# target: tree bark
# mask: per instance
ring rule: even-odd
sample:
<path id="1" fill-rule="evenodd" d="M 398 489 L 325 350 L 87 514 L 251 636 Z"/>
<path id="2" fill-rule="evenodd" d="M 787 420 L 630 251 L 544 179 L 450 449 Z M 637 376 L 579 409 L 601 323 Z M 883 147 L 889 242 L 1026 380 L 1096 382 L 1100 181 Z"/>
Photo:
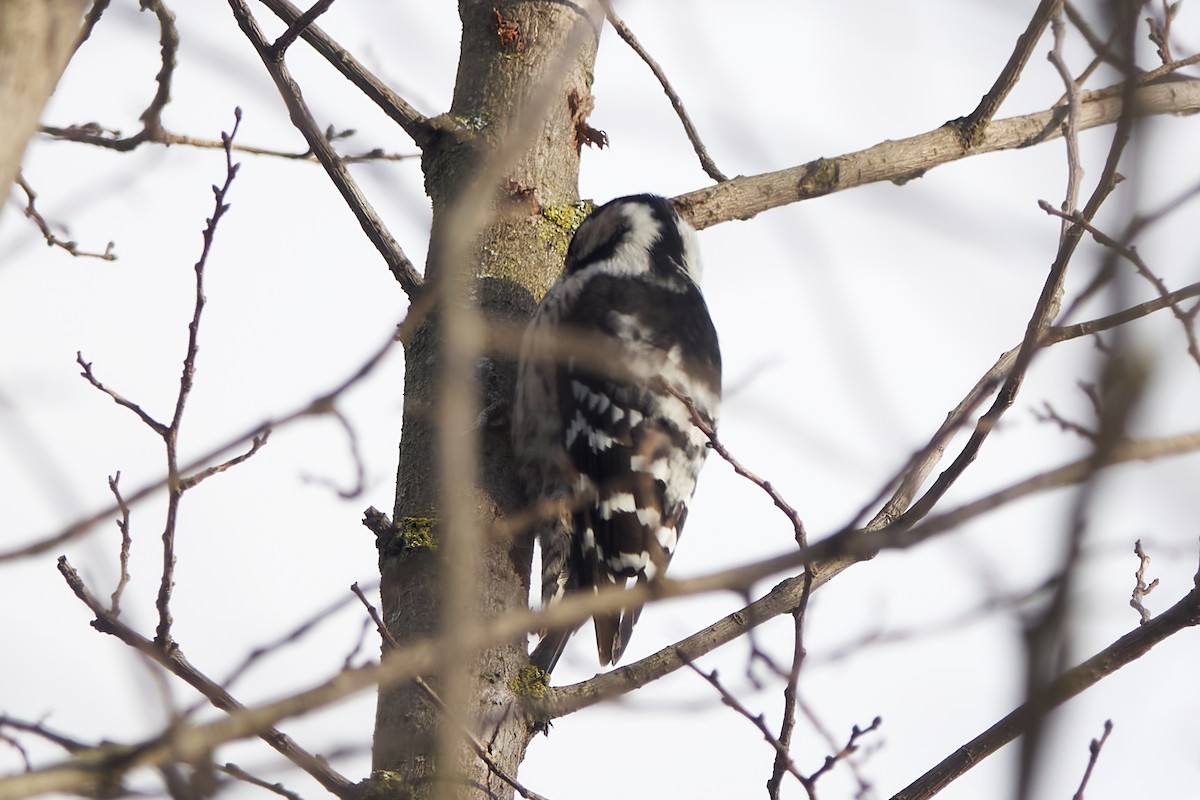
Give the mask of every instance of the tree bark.
<path id="1" fill-rule="evenodd" d="M 578 150 L 571 96 L 588 97 L 602 12 L 595 0 L 570 3 L 460 0 L 463 44 L 451 111 L 434 121 L 439 132 L 423 154 L 426 189 L 432 200 L 433 218 L 426 282 L 436 287 L 448 246 L 471 233 L 452 229 L 452 211 L 473 185 L 489 154 L 522 134 L 528 144 L 492 191 L 494 213 L 469 248 L 474 302 L 488 319 L 524 320 L 561 267 L 573 226 L 559 224 L 559 209 L 575 209 L 578 199 Z M 438 436 L 434 423 L 442 379 L 443 347 L 436 310 L 422 323 L 406 347 L 405 404 L 395 506 L 396 538 L 380 545 L 383 616 L 394 638 L 402 644 L 441 633 L 460 620 L 445 620 L 447 563 L 445 537 L 454 533 L 440 528 L 443 489 L 437 480 Z M 385 778 L 403 797 L 512 796 L 512 789 L 476 756 L 465 737 L 438 731 L 449 723 L 417 685 L 403 684 L 380 689 L 373 756 L 377 789 Z M 528 665 L 524 638 L 470 656 L 463 717 L 501 770 L 515 777 L 533 732 L 517 705 L 521 670 Z M 507 357 L 482 358 L 477 369 L 481 406 L 479 473 L 470 492 L 471 513 L 481 528 L 525 504 L 514 477 L 508 422 L 515 366 Z M 532 544 L 529 535 L 508 539 L 485 537 L 478 553 L 472 616 L 485 621 L 528 604 Z M 543 115 L 541 119 L 524 119 L 530 112 Z M 443 684 L 431 675 L 435 689 Z"/>
<path id="2" fill-rule="evenodd" d="M 80 21 L 88 0 L 4 0 L 0 5 L 0 117 L 5 121 L 0 127 L 0 179 L 7 192 L 17 176 L 27 143 L 36 130 L 42 112 L 72 54 L 80 32 Z"/>

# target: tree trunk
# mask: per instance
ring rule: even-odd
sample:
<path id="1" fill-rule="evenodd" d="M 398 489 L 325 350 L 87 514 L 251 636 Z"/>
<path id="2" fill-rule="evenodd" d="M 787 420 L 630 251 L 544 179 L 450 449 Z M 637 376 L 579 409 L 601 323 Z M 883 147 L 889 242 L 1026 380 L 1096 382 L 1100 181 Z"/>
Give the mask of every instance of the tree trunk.
<path id="1" fill-rule="evenodd" d="M 36 130 L 41 114 L 71 55 L 80 32 L 80 20 L 88 0 L 3 0 L 0 4 L 0 117 L 5 121 L 0 127 L 0 178 L 7 194 L 18 173 L 27 143 Z"/>
<path id="2" fill-rule="evenodd" d="M 570 3 L 460 0 L 463 45 L 451 112 L 435 121 L 441 133 L 425 151 L 423 167 L 434 212 L 426 275 L 428 286 L 438 282 L 446 247 L 468 233 L 451 229 L 450 213 L 477 176 L 485 155 L 530 121 L 521 116 L 530 107 L 547 109 L 515 164 L 493 188 L 495 213 L 469 248 L 474 300 L 487 319 L 523 322 L 549 283 L 559 273 L 573 226 L 557 222 L 577 210 L 579 161 L 574 112 L 580 98 L 588 97 L 602 12 L 595 0 Z M 381 543 L 380 562 L 384 619 L 400 644 L 437 635 L 457 620 L 446 620 L 447 532 L 439 527 L 442 491 L 437 480 L 438 438 L 434 424 L 443 359 L 438 314 L 430 314 L 406 346 L 405 405 L 395 507 L 396 540 Z M 404 796 L 511 796 L 513 790 L 484 765 L 457 731 L 438 732 L 446 720 L 417 686 L 405 684 L 379 691 L 373 758 L 377 788 L 384 777 Z M 500 769 L 514 777 L 533 733 L 516 707 L 521 670 L 528 664 L 524 639 L 470 656 L 464 704 L 457 706 Z M 479 474 L 471 493 L 472 516 L 483 527 L 525 504 L 516 482 L 508 436 L 514 365 L 507 357 L 488 357 L 477 368 L 483 414 Z M 532 542 L 524 535 L 512 540 L 485 536 L 479 549 L 472 614 L 481 621 L 527 606 Z"/>

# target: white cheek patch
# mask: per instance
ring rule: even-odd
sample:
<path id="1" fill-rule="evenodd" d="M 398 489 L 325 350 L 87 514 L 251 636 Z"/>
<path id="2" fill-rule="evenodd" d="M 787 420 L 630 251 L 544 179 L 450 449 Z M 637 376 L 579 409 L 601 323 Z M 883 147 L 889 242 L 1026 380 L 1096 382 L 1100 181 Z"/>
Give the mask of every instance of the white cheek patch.
<path id="1" fill-rule="evenodd" d="M 594 552 L 596 548 L 595 534 L 592 528 L 589 526 L 583 530 L 581 537 L 583 548 L 586 552 Z"/>

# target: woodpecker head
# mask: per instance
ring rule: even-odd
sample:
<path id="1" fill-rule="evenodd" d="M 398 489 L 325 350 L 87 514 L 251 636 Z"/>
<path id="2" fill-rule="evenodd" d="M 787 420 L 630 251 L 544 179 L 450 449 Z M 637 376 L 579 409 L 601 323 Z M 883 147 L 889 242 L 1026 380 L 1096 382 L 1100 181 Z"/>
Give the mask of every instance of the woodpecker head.
<path id="1" fill-rule="evenodd" d="M 645 275 L 669 280 L 681 273 L 698 285 L 701 275 L 701 265 L 696 234 L 693 228 L 682 219 L 670 201 L 662 197 L 647 194 L 618 198 L 597 208 L 579 227 L 568 249 L 565 270 L 567 275 L 603 263 L 603 272 L 630 276 Z"/>

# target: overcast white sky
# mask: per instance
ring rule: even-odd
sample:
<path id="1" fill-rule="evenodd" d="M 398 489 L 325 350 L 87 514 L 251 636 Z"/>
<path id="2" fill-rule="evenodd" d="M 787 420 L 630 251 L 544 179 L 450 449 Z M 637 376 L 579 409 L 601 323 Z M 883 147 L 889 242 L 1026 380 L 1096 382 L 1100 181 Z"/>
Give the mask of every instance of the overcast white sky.
<path id="1" fill-rule="evenodd" d="M 869 186 L 702 231 L 706 294 L 722 340 L 726 370 L 722 439 L 745 464 L 774 483 L 798 510 L 814 540 L 843 526 L 937 426 L 999 354 L 1019 341 L 1055 251 L 1059 227 L 1036 204 L 1062 201 L 1066 170 L 1063 143 L 973 158 L 938 169 L 904 186 Z M 118 471 L 128 493 L 161 475 L 161 441 L 77 376 L 80 350 L 102 381 L 169 419 L 191 312 L 194 264 L 223 154 L 179 146 L 117 154 L 70 143 L 36 141 L 23 169 L 44 214 L 88 250 L 115 241 L 116 262 L 76 259 L 46 245 L 12 200 L 0 220 L 0 549 L 34 540 L 110 502 L 106 478 Z M 991 85 L 1037 2 L 722 2 L 622 3 L 627 23 L 668 72 L 719 166 L 730 176 L 777 169 L 927 131 L 970 111 Z M 943 628 L 994 597 L 1028 592 L 1055 569 L 1072 493 L 1025 501 L 940 541 L 853 567 L 813 598 L 802 695 L 837 741 L 882 715 L 858 769 L 882 798 L 896 792 L 1021 701 L 1020 607 Z M 338 383 L 387 337 L 406 309 L 405 297 L 318 166 L 244 154 L 209 264 L 197 381 L 180 436 L 184 460 Z M 351 486 L 354 472 L 344 435 L 332 421 L 312 420 L 279 431 L 254 459 L 185 496 L 179 529 L 175 636 L 195 666 L 214 677 L 377 576 L 373 538 L 358 522 L 366 505 L 392 510 L 404 367 L 399 350 L 340 403 L 360 438 L 368 491 L 348 502 L 311 477 Z M 550 798 L 762 796 L 774 752 L 694 674 L 678 673 L 621 701 L 559 721 L 531 750 L 520 779 Z M 54 567 L 59 551 L 0 567 L 0 710 L 88 740 L 134 741 L 160 729 L 163 708 L 146 671 L 117 640 L 98 634 Z M 1182 797 L 1200 785 L 1198 635 L 1186 631 L 1056 713 L 1037 797 L 1070 798 L 1105 719 L 1115 722 L 1087 798 Z M 1092 508 L 1070 651 L 1072 664 L 1132 629 L 1133 540 L 1143 538 L 1161 584 L 1148 603 L 1158 613 L 1189 590 L 1197 563 L 1196 503 L 1200 455 L 1112 470 Z M 584 152 L 580 194 L 598 201 L 642 191 L 673 195 L 708 185 L 665 98 L 643 63 L 608 29 L 596 64 L 594 126 L 609 133 L 610 149 Z M 183 45 L 165 124 L 171 131 L 216 140 L 243 108 L 240 143 L 303 151 L 272 84 L 223 3 L 175 3 Z M 379 4 L 340 0 L 320 25 L 426 114 L 445 111 L 453 88 L 459 33 L 455 4 Z M 1017 406 L 945 503 L 947 508 L 1080 456 L 1080 441 L 1033 418 L 1043 403 L 1085 420 L 1088 406 L 1075 381 L 1095 378 L 1096 349 L 1086 340 L 1057 347 L 1034 365 Z M 154 87 L 158 48 L 154 18 L 118 1 L 68 70 L 43 119 L 54 126 L 93 121 L 131 133 Z M 762 493 L 715 459 L 707 465 L 672 574 L 687 577 L 788 549 L 791 529 Z M 1187 358 L 1178 324 L 1164 314 L 1131 330 L 1153 378 L 1134 432 L 1158 437 L 1196 429 L 1200 372 Z M 1196 119 L 1147 121 L 1135 168 L 1098 223 L 1115 225 L 1200 181 Z M 341 665 L 362 632 L 362 609 L 351 602 L 305 639 L 262 662 L 231 688 L 244 703 L 262 702 L 321 680 Z M 343 149 L 416 153 L 408 139 L 301 44 L 288 57 L 319 122 L 357 131 Z M 356 165 L 353 172 L 414 262 L 423 263 L 429 215 L 416 160 Z M 281 726 L 308 749 L 327 754 L 353 780 L 367 775 L 375 696 L 368 692 L 332 710 Z M 126 620 L 152 636 L 164 505 L 156 499 L 134 509 L 133 581 L 123 603 Z M 738 596 L 715 596 L 654 606 L 645 612 L 625 661 L 648 655 L 744 604 Z M 1138 246 L 1172 289 L 1200 276 L 1194 202 Z M 782 685 L 765 674 L 759 689 L 745 677 L 746 641 L 705 658 L 750 709 L 778 726 Z M 107 524 L 61 549 L 101 596 L 113 589 L 118 531 Z M 1062 94 L 1045 38 L 1000 117 L 1044 109 Z M 943 793 L 943 798 L 1010 797 L 1016 750 L 1008 747 Z M 218 755 L 313 798 L 322 791 L 257 741 L 227 748 Z M 597 671 L 587 631 L 567 651 L 555 681 L 579 681 Z M 829 748 L 805 721 L 792 751 L 802 770 L 816 770 Z M 1084 134 L 1085 197 L 1099 172 L 1111 130 Z M 1200 46 L 1200 10 L 1185 4 L 1175 27 L 1178 55 Z M 757 644 L 785 660 L 791 647 L 789 618 L 762 627 Z M 1089 241 L 1074 261 L 1068 292 L 1087 283 L 1103 254 Z M 842 767 L 820 782 L 823 798 L 854 796 L 849 773 Z M 1089 58 L 1075 35 L 1067 59 L 1078 73 Z M 909 633 L 900 641 L 843 649 L 859 639 Z M 0 746 L 0 772 L 21 767 L 15 751 Z M 187 687 L 171 686 L 180 708 L 198 702 Z M 1102 298 L 1071 321 L 1105 314 Z M 43 763 L 56 753 L 31 742 L 30 752 Z M 1130 282 L 1138 301 L 1153 296 L 1148 286 Z M 377 653 L 373 634 L 359 660 Z"/>

